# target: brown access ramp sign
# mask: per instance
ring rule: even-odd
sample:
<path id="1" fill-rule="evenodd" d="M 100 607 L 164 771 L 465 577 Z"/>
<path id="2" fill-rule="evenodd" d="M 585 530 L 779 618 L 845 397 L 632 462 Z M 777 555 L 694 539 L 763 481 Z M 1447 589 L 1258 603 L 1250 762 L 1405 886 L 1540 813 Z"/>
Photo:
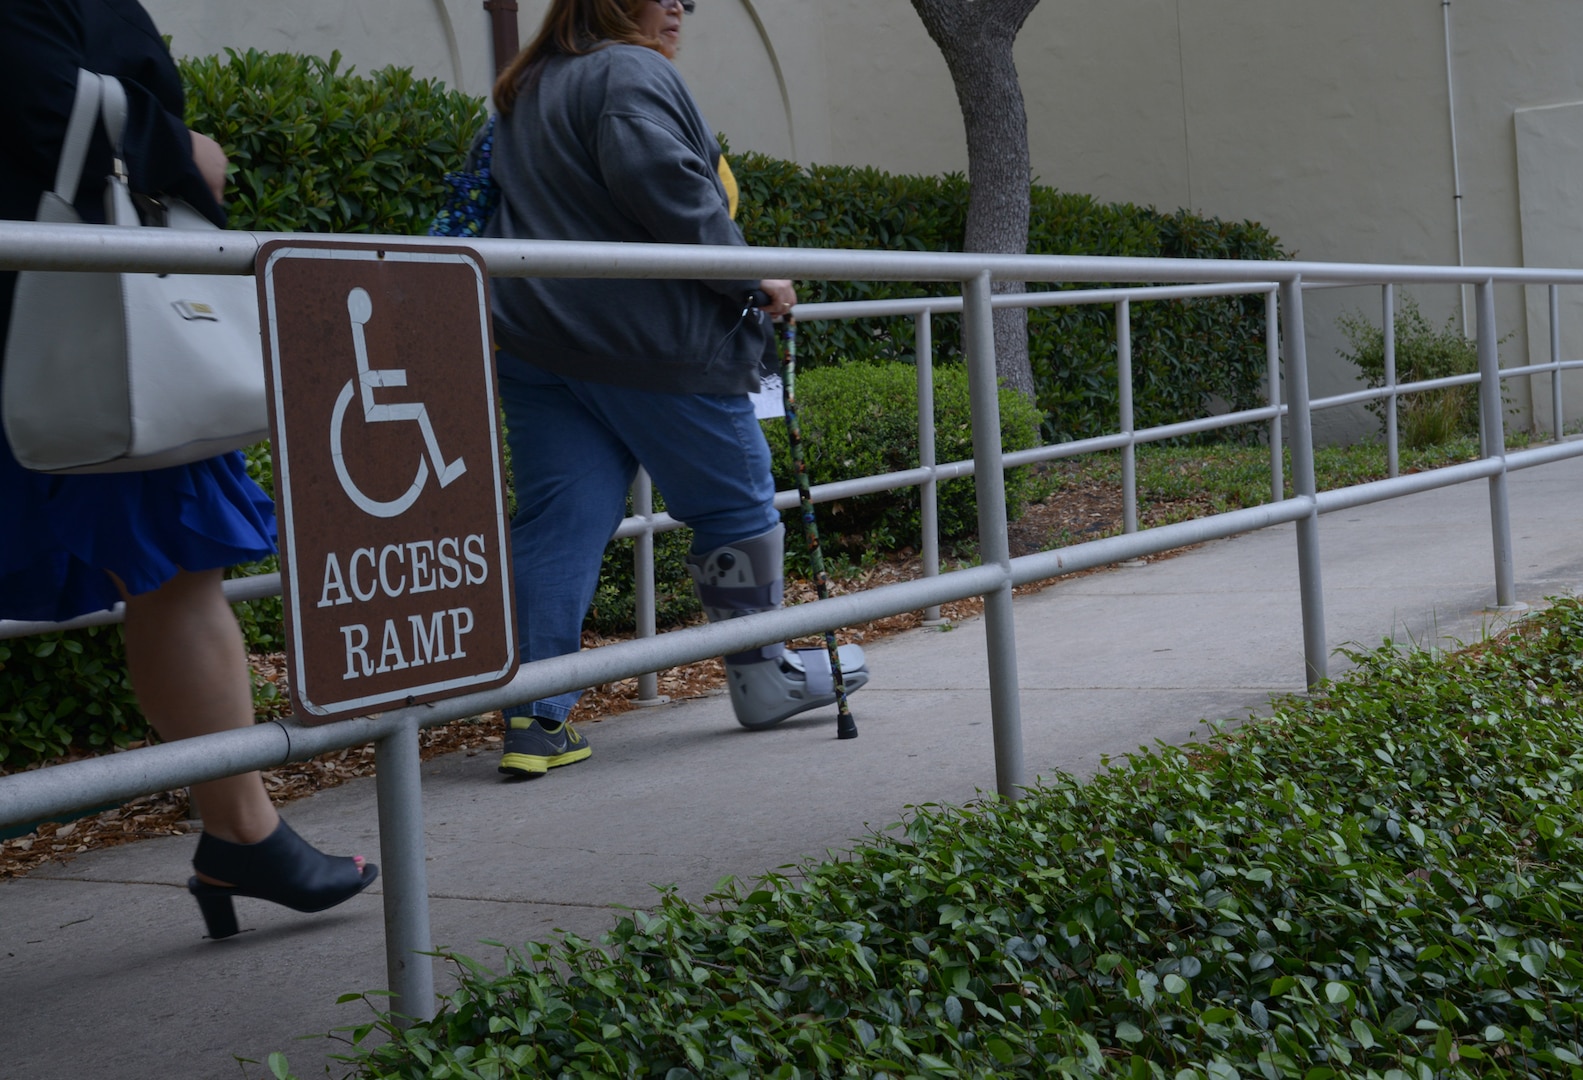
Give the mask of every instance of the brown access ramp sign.
<path id="1" fill-rule="evenodd" d="M 474 250 L 453 245 L 400 245 L 295 239 L 272 240 L 261 247 L 256 264 L 270 410 L 291 700 L 300 718 L 315 723 L 486 689 L 509 681 L 518 666 L 507 515 L 485 266 Z"/>

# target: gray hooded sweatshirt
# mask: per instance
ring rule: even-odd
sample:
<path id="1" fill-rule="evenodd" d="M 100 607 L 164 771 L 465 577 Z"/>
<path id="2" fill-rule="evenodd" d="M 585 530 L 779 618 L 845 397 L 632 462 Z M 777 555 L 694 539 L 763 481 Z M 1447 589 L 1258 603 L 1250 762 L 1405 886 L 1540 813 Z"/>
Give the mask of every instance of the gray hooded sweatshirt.
<path id="1" fill-rule="evenodd" d="M 491 167 L 503 197 L 485 235 L 513 238 L 721 245 L 745 245 L 717 171 L 720 149 L 677 70 L 659 51 L 614 43 L 585 56 L 553 56 L 525 83 L 512 111 L 497 123 Z M 493 283 L 496 342 L 524 360 L 561 376 L 663 392 L 733 394 L 757 391 L 759 363 L 768 341 L 768 324 L 754 311 L 743 317 L 748 295 L 759 282 L 717 280 L 496 278 Z"/>

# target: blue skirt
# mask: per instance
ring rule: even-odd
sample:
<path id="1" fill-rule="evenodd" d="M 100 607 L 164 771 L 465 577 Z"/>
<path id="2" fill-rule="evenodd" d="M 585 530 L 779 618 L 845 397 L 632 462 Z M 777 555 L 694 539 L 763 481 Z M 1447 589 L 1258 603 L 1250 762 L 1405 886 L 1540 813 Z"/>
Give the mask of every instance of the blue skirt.
<path id="1" fill-rule="evenodd" d="M 271 498 L 247 475 L 240 451 L 191 464 L 147 472 L 52 476 L 27 471 L 18 464 L 4 438 L 0 436 L 0 619 L 59 621 L 112 606 L 121 599 L 107 571 L 119 577 L 132 595 L 154 590 L 182 569 L 197 572 L 258 560 L 275 551 L 276 529 Z"/>

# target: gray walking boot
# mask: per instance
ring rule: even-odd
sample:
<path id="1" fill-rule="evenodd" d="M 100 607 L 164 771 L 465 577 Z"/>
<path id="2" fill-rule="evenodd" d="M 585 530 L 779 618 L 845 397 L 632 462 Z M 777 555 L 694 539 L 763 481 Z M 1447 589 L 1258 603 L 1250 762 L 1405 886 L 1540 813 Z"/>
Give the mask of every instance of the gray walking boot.
<path id="1" fill-rule="evenodd" d="M 739 724 L 750 729 L 768 728 L 795 714 L 836 703 L 833 675 L 827 649 L 788 650 L 782 642 L 724 657 L 731 700 Z M 714 622 L 781 607 L 783 596 L 783 526 L 778 524 L 768 532 L 686 559 L 696 592 L 709 620 Z M 849 695 L 868 683 L 869 674 L 862 648 L 855 645 L 842 645 L 838 652 L 846 691 Z"/>

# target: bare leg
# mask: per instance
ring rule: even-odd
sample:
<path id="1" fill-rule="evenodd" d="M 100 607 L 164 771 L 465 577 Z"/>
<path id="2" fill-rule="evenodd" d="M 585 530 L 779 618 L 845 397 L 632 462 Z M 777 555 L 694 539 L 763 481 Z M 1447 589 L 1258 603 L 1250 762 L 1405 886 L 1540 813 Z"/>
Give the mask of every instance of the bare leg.
<path id="1" fill-rule="evenodd" d="M 117 580 L 126 601 L 125 638 L 128 669 L 141 710 L 160 737 L 167 741 L 250 726 L 254 723 L 251 688 L 242 633 L 221 589 L 222 570 L 180 573 L 155 590 L 131 597 Z M 257 843 L 272 834 L 279 820 L 257 771 L 194 785 L 191 791 L 206 832 L 220 839 L 243 844 Z"/>

